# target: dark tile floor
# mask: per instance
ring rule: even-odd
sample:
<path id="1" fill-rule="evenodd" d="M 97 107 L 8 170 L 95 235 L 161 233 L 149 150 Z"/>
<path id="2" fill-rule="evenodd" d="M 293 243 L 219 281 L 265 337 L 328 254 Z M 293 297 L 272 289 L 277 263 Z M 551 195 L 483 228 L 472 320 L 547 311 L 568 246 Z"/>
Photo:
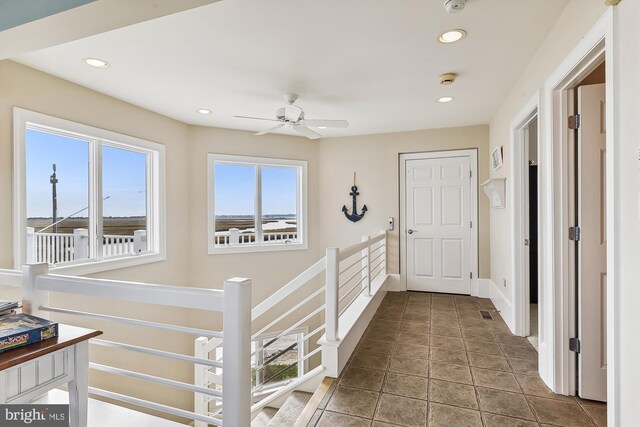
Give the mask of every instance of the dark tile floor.
<path id="1" fill-rule="evenodd" d="M 604 427 L 606 423 L 606 404 L 553 394 L 537 375 L 537 353 L 526 338 L 513 336 L 489 300 L 465 296 L 409 292 L 390 292 L 386 296 L 341 376 L 330 389 L 308 427 L 374 426 L 487 427 L 501 426 L 510 427 L 551 426 Z M 480 310 L 489 311 L 495 319 L 483 320 Z"/>

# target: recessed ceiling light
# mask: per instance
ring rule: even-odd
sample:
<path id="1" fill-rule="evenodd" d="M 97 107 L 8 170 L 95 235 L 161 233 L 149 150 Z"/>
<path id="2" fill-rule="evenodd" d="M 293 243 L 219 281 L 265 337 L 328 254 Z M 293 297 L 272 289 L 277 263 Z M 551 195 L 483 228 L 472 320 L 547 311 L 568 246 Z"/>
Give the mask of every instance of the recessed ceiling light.
<path id="1" fill-rule="evenodd" d="M 442 43 L 452 43 L 460 40 L 466 37 L 466 31 L 461 29 L 455 29 L 443 33 L 438 36 L 438 41 Z"/>
<path id="2" fill-rule="evenodd" d="M 197 112 L 203 115 L 208 115 L 212 113 L 212 111 L 208 109 L 198 109 Z"/>
<path id="3" fill-rule="evenodd" d="M 442 103 L 446 103 L 450 102 L 454 100 L 454 98 L 450 96 L 444 96 L 446 97 L 441 97 L 437 99 L 437 102 Z"/>
<path id="4" fill-rule="evenodd" d="M 318 129 L 325 129 L 328 127 L 324 126 L 318 126 Z"/>
<path id="5" fill-rule="evenodd" d="M 108 68 L 109 64 L 105 61 L 97 58 L 86 58 L 82 60 L 88 65 L 97 68 Z"/>

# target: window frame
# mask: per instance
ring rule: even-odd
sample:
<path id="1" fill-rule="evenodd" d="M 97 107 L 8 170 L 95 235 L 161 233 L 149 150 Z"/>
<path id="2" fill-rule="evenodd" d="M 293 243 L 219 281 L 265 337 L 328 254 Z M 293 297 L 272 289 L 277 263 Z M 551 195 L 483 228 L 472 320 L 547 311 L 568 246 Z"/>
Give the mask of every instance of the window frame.
<path id="1" fill-rule="evenodd" d="M 256 388 L 262 385 L 264 387 L 257 393 L 264 394 L 270 394 L 285 386 L 289 383 L 302 377 L 309 372 L 309 358 L 304 359 L 309 352 L 309 340 L 302 340 L 309 332 L 308 326 L 301 326 L 293 329 L 283 336 L 296 335 L 298 349 L 298 359 L 297 364 L 298 374 L 296 378 L 287 379 L 270 383 L 266 386 L 264 382 L 258 380 L 260 377 L 256 370 Z M 276 331 L 263 334 L 251 340 L 251 352 L 254 353 L 256 348 L 263 346 L 265 341 L 278 337 L 283 331 Z M 222 346 L 214 348 L 213 355 L 214 360 L 218 361 L 222 360 Z M 260 366 L 263 362 L 263 355 L 261 350 L 255 353 L 255 366 Z M 223 371 L 216 367 L 216 373 L 219 374 Z"/>
<path id="2" fill-rule="evenodd" d="M 256 373 L 256 387 L 263 386 L 262 391 L 268 393 L 280 388 L 291 382 L 304 376 L 308 371 L 308 363 L 309 359 L 303 360 L 308 353 L 308 340 L 300 340 L 309 333 L 307 325 L 293 329 L 283 336 L 296 335 L 298 356 L 297 364 L 298 374 L 296 379 L 291 378 L 273 382 L 265 386 L 264 379 Z M 277 332 L 265 333 L 251 340 L 256 344 L 256 348 L 262 347 L 265 342 L 277 337 L 281 334 L 282 330 Z M 256 366 L 260 365 L 264 362 L 262 350 L 255 354 L 256 360 Z M 260 383 L 257 379 L 261 379 Z"/>
<path id="3" fill-rule="evenodd" d="M 208 254 L 248 253 L 296 250 L 308 250 L 308 204 L 307 161 L 303 160 L 284 159 L 248 156 L 207 153 L 207 181 L 208 213 L 207 224 Z M 298 242 L 287 244 L 250 244 L 234 246 L 219 246 L 215 244 L 215 177 L 214 168 L 216 163 L 234 164 L 252 166 L 256 167 L 254 212 L 256 220 L 255 228 L 257 232 L 262 220 L 262 178 L 261 170 L 262 166 L 285 167 L 294 167 L 298 168 L 297 216 Z"/>
<path id="4" fill-rule="evenodd" d="M 90 253 L 94 254 L 94 258 L 50 265 L 50 269 L 63 274 L 87 274 L 166 260 L 165 187 L 165 147 L 161 144 L 20 108 L 13 107 L 13 146 L 14 150 L 13 179 L 13 251 L 15 268 L 19 269 L 27 260 L 26 228 L 27 224 L 26 211 L 26 133 L 27 129 L 88 141 L 89 145 L 89 228 L 94 231 L 90 235 Z M 146 155 L 147 203 L 147 251 L 140 254 L 104 257 L 98 239 L 101 234 L 103 221 L 102 202 L 102 146 L 138 152 Z"/>

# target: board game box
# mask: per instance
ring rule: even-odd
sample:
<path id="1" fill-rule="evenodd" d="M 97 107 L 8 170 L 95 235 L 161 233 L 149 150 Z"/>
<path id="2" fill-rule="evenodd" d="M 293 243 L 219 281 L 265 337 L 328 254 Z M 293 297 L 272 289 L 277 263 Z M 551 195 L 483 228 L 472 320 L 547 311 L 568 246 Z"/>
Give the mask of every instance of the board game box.
<path id="1" fill-rule="evenodd" d="M 58 324 L 54 322 L 27 314 L 21 313 L 0 318 L 0 353 L 13 348 L 19 347 L 58 336 Z"/>

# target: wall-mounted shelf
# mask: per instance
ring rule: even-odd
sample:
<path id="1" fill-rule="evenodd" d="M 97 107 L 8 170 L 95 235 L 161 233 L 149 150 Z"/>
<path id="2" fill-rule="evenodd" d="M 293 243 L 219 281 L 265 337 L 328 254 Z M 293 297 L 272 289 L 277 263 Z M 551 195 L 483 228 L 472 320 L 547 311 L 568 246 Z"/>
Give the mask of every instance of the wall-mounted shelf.
<path id="1" fill-rule="evenodd" d="M 491 208 L 501 209 L 505 207 L 505 196 L 506 178 L 491 178 L 481 184 L 481 185 L 485 193 L 489 199 L 491 204 Z"/>

